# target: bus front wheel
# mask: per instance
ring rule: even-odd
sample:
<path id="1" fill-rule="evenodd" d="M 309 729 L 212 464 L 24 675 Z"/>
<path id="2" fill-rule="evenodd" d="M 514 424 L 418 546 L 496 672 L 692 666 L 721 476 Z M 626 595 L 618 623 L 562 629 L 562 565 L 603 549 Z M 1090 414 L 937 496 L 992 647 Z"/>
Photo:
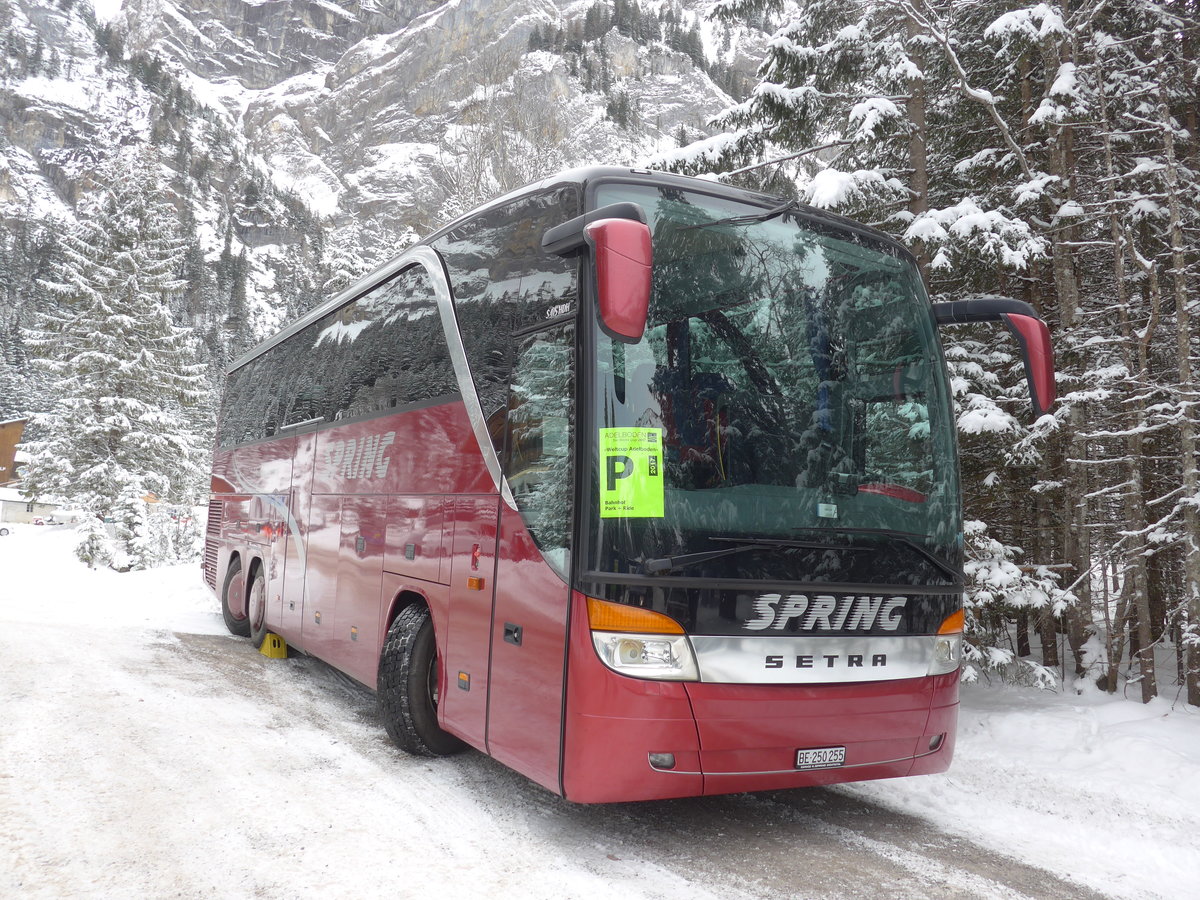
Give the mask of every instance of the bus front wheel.
<path id="1" fill-rule="evenodd" d="M 403 609 L 389 628 L 381 656 L 378 677 L 378 701 L 385 728 L 390 738 L 407 753 L 425 756 L 442 756 L 461 751 L 465 746 L 462 741 L 441 729 L 437 722 L 438 678 L 438 663 L 433 626 L 428 610 L 418 602 Z"/>
<path id="2" fill-rule="evenodd" d="M 230 597 L 238 595 L 245 596 L 245 582 L 240 559 L 236 558 L 230 563 L 221 594 L 222 615 L 226 626 L 230 633 L 237 636 L 250 637 L 250 622 L 248 617 L 236 618 L 230 607 Z"/>

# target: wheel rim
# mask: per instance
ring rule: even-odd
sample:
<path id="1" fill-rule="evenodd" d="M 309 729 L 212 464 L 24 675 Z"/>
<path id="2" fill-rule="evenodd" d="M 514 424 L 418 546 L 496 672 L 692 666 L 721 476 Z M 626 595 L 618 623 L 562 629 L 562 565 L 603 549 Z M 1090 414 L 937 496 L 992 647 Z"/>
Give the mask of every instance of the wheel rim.
<path id="1" fill-rule="evenodd" d="M 261 578 L 257 578 L 252 586 L 248 606 L 248 614 L 252 629 L 256 630 L 262 627 L 265 617 L 265 588 Z"/>
<path id="2" fill-rule="evenodd" d="M 231 616 L 235 619 L 242 619 L 247 617 L 245 612 L 239 616 L 230 602 L 230 598 L 236 598 L 244 596 L 244 577 L 240 570 L 234 577 L 230 579 L 226 593 L 226 606 L 229 610 Z"/>
<path id="3" fill-rule="evenodd" d="M 426 682 L 427 694 L 432 708 L 436 711 L 439 697 L 438 692 L 438 666 L 435 654 L 431 659 L 428 669 Z"/>

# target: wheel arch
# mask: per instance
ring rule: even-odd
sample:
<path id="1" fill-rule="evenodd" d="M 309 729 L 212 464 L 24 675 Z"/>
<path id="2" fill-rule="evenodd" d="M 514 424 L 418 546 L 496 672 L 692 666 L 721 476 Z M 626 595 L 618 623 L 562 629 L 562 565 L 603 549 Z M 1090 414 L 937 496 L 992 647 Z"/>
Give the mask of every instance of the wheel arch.
<path id="1" fill-rule="evenodd" d="M 264 563 L 261 556 L 255 555 L 249 557 L 249 562 L 245 584 L 246 596 L 248 599 L 250 587 L 256 574 L 264 568 Z"/>
<path id="2" fill-rule="evenodd" d="M 221 550 L 221 562 L 218 567 L 218 590 L 222 589 L 230 569 L 235 562 L 241 562 L 241 553 L 239 549 Z"/>
<path id="3" fill-rule="evenodd" d="M 386 618 L 382 624 L 382 634 L 386 635 L 396 618 L 402 610 L 414 604 L 418 603 L 423 605 L 432 612 L 432 605 L 427 597 L 419 591 L 411 587 L 405 586 L 400 589 L 393 598 L 389 607 Z"/>

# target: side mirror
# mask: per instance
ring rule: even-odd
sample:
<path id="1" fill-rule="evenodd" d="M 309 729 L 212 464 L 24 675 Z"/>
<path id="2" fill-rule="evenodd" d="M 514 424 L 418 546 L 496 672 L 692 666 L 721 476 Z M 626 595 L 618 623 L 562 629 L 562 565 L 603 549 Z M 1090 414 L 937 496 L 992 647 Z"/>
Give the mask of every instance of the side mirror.
<path id="1" fill-rule="evenodd" d="M 652 258 L 651 236 L 644 210 L 636 203 L 620 202 L 591 211 L 547 230 L 542 239 L 543 252 L 565 256 L 589 247 L 595 266 L 599 311 L 602 328 L 612 339 L 633 344 L 641 339 L 647 320 L 651 290 Z"/>
<path id="2" fill-rule="evenodd" d="M 615 340 L 635 344 L 641 339 L 647 322 L 652 282 L 652 246 L 650 230 L 646 224 L 626 219 L 602 219 L 587 225 L 584 230 L 586 241 L 593 251 L 600 319 L 603 329 Z"/>
<path id="3" fill-rule="evenodd" d="M 980 298 L 932 304 L 935 320 L 940 325 L 985 321 L 1002 321 L 1014 336 L 1021 350 L 1034 412 L 1038 418 L 1049 411 L 1056 398 L 1054 359 L 1048 329 L 1029 304 L 1011 298 Z"/>
<path id="4" fill-rule="evenodd" d="M 1035 415 L 1040 416 L 1048 413 L 1056 398 L 1055 372 L 1053 355 L 1048 329 L 1044 321 L 1037 317 L 1017 314 L 1002 314 L 1001 318 L 1005 323 L 1021 348 Z"/>

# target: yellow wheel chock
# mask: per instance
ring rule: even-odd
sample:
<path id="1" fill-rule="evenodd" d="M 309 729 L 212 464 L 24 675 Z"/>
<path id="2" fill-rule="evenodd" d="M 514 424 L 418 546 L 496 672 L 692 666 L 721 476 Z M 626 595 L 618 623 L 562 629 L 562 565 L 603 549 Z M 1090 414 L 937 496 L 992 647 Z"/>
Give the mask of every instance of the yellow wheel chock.
<path id="1" fill-rule="evenodd" d="M 280 637 L 272 633 L 267 633 L 259 649 L 260 654 L 272 659 L 282 659 L 287 657 L 287 646 L 284 640 Z"/>

